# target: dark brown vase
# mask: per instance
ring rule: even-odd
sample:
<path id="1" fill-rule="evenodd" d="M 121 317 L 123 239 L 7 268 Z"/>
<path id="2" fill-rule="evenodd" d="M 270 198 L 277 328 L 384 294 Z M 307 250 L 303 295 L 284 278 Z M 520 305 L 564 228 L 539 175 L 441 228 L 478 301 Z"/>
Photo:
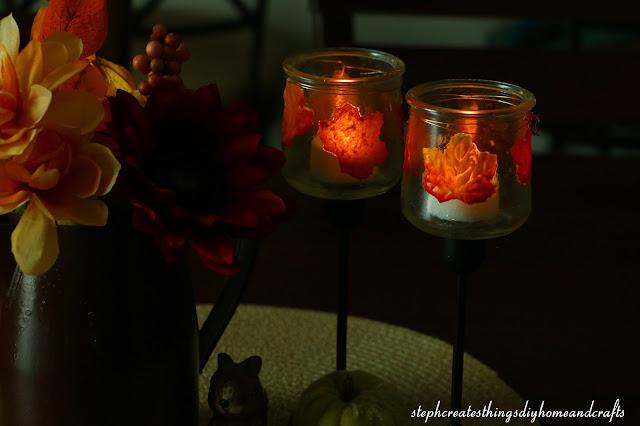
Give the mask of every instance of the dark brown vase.
<path id="1" fill-rule="evenodd" d="M 4 295 L 0 314 L 0 426 L 58 426 L 195 425 L 197 420 L 198 336 L 192 289 L 185 266 L 166 266 L 156 249 L 147 240 L 128 231 L 112 228 L 59 227 L 60 256 L 54 267 L 43 276 L 26 276 L 17 269 Z"/>

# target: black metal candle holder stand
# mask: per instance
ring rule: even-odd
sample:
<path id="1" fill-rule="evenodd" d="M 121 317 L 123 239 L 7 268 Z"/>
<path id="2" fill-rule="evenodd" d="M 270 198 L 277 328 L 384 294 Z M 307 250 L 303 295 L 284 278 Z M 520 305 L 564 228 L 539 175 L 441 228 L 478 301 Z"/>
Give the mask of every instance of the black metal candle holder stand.
<path id="1" fill-rule="evenodd" d="M 345 370 L 347 358 L 347 333 L 348 311 L 348 270 L 351 231 L 363 222 L 364 218 L 364 210 L 365 200 L 328 200 L 326 205 L 328 218 L 329 222 L 338 229 L 339 237 L 338 270 L 338 294 L 337 317 L 336 364 L 336 370 Z"/>
<path id="2" fill-rule="evenodd" d="M 457 300 L 454 341 L 452 363 L 451 400 L 451 410 L 460 412 L 462 403 L 464 357 L 464 345 L 466 314 L 468 275 L 479 268 L 484 260 L 485 252 L 485 240 L 468 240 L 444 239 L 443 251 L 444 259 L 447 265 L 457 276 Z M 454 426 L 461 426 L 461 419 L 457 417 L 452 417 L 450 424 Z"/>

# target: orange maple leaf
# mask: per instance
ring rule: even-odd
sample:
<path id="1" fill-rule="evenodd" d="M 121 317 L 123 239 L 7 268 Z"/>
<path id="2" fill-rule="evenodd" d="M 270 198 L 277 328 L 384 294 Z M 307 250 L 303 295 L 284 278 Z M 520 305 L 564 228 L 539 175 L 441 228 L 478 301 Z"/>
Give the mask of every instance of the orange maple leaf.
<path id="1" fill-rule="evenodd" d="M 83 41 L 83 51 L 81 57 L 85 58 L 94 54 L 99 50 L 106 38 L 108 30 L 108 16 L 106 0 L 50 0 L 49 5 L 39 10 L 32 27 L 32 39 L 41 40 L 51 33 L 65 31 L 73 33 Z"/>
<path id="2" fill-rule="evenodd" d="M 533 114 L 529 113 L 525 120 L 527 128 L 523 137 L 519 141 L 514 144 L 510 150 L 510 153 L 514 161 L 516 168 L 516 176 L 519 183 L 525 185 L 531 181 L 532 159 L 532 134 L 531 125 L 533 118 Z"/>
<path id="3" fill-rule="evenodd" d="M 350 104 L 345 104 L 335 110 L 332 119 L 319 121 L 318 135 L 323 143 L 323 148 L 337 157 L 339 161 L 341 171 L 358 179 L 366 179 L 372 174 L 375 167 L 383 163 L 389 154 L 384 142 L 379 139 L 383 121 L 383 114 L 379 112 L 370 113 L 363 117 L 358 108 Z"/>
<path id="4" fill-rule="evenodd" d="M 458 133 L 453 136 L 443 150 L 437 147 L 423 148 L 425 170 L 423 174 L 423 182 L 425 190 L 442 202 L 453 199 L 457 199 L 469 204 L 483 202 L 495 193 L 497 188 L 497 155 L 489 152 L 479 151 L 470 134 Z"/>
<path id="5" fill-rule="evenodd" d="M 293 141 L 294 137 L 305 134 L 312 126 L 314 111 L 305 105 L 305 101 L 303 91 L 298 85 L 287 82 L 283 95 L 284 99 L 284 109 L 282 121 L 282 142 L 284 146 L 289 146 Z"/>

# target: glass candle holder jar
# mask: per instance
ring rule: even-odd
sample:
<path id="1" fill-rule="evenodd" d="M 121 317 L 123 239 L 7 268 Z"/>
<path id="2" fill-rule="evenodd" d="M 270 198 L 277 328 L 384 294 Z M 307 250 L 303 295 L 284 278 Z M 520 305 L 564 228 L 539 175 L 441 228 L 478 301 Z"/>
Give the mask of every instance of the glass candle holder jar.
<path id="1" fill-rule="evenodd" d="M 286 80 L 282 129 L 282 141 L 287 160 L 282 172 L 291 186 L 306 194 L 327 199 L 362 199 L 382 194 L 395 185 L 400 178 L 403 148 L 402 98 L 401 87 L 404 63 L 393 55 L 373 50 L 349 48 L 315 50 L 288 58 L 283 64 Z"/>
<path id="2" fill-rule="evenodd" d="M 440 237 L 456 239 L 484 239 L 502 236 L 511 233 L 525 222 L 531 210 L 531 176 L 532 108 L 536 103 L 532 93 L 515 85 L 488 80 L 444 80 L 416 86 L 407 93 L 406 99 L 410 106 L 410 115 L 407 130 L 402 188 L 402 210 L 408 220 L 423 231 Z"/>

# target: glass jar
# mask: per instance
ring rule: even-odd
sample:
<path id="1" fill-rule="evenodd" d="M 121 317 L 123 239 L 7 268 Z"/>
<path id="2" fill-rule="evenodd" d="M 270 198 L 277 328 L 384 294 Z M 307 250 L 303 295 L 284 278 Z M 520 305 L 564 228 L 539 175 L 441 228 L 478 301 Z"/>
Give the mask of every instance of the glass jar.
<path id="1" fill-rule="evenodd" d="M 324 199 L 360 199 L 382 194 L 395 185 L 400 178 L 403 148 L 402 98 L 401 87 L 404 64 L 399 58 L 386 53 L 368 49 L 341 48 L 316 50 L 288 58 L 283 64 L 286 80 L 282 134 L 283 146 L 287 161 L 282 172 L 290 185 L 303 193 Z"/>
<path id="2" fill-rule="evenodd" d="M 497 237 L 511 233 L 525 222 L 531 210 L 531 145 L 533 116 L 531 112 L 536 100 L 531 92 L 512 84 L 483 80 L 443 80 L 417 86 L 409 90 L 406 97 L 411 109 L 407 131 L 402 188 L 402 210 L 408 220 L 423 231 L 440 237 L 456 239 L 483 239 Z"/>

